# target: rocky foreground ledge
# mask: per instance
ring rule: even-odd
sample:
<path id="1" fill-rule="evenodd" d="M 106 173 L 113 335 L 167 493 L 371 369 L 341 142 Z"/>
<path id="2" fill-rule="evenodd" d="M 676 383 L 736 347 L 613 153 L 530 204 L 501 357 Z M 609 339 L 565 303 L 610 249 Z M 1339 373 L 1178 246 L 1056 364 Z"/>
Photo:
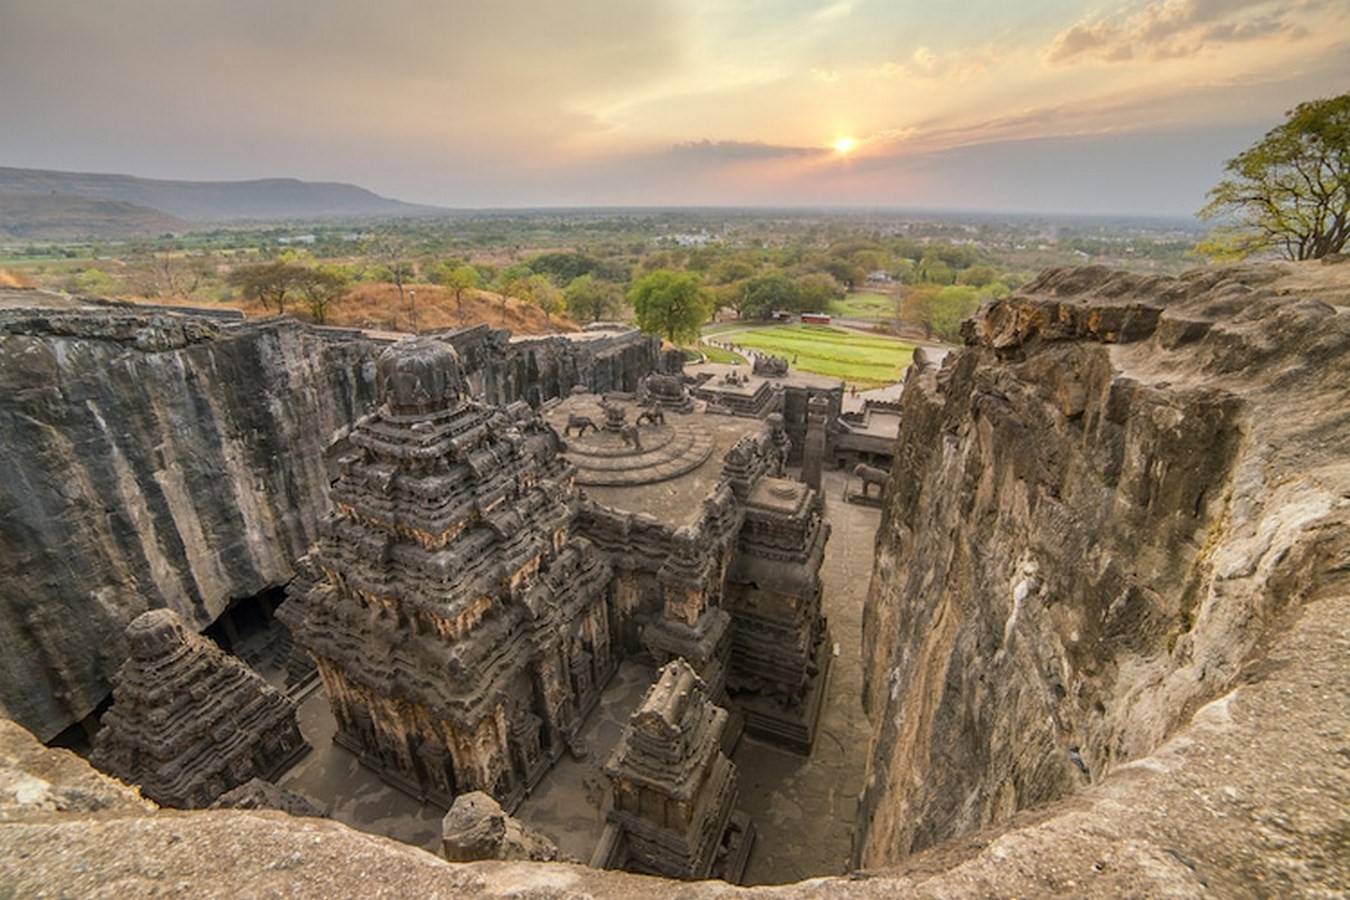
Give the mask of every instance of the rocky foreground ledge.
<path id="1" fill-rule="evenodd" d="M 1199 710 L 1190 723 L 1154 753 L 1118 768 L 1080 794 L 1019 815 L 998 829 L 979 832 L 916 855 L 897 867 L 773 888 L 736 889 L 719 882 L 686 884 L 554 863 L 448 863 L 420 850 L 323 820 L 296 818 L 277 812 L 156 810 L 132 789 L 106 778 L 66 751 L 46 749 L 14 723 L 0 721 L 0 884 L 9 895 L 28 897 L 80 896 L 309 897 L 618 897 L 679 898 L 749 894 L 780 897 L 1171 896 L 1337 895 L 1350 888 L 1346 803 L 1350 793 L 1345 711 L 1350 708 L 1350 599 L 1343 595 L 1313 604 L 1276 640 L 1245 682 Z"/>
<path id="2" fill-rule="evenodd" d="M 749 893 L 788 897 L 1119 896 L 1340 896 L 1350 892 L 1350 404 L 1350 265 L 1211 267 L 1180 278 L 1146 278 L 1092 268 L 1049 272 L 1026 290 L 983 311 L 967 328 L 967 346 L 936 367 L 911 368 L 865 626 L 869 709 L 874 730 L 857 875 L 770 888 L 738 889 L 719 883 L 683 884 L 551 863 L 455 863 L 330 822 L 255 811 L 161 811 L 65 752 L 45 749 L 15 724 L 0 725 L 0 896 L 346 896 L 689 897 Z"/>

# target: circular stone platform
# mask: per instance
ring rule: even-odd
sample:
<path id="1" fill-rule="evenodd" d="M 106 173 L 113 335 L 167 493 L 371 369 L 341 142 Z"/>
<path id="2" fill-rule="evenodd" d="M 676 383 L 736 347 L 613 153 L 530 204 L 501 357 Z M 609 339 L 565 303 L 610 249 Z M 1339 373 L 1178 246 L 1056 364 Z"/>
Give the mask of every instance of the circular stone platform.
<path id="1" fill-rule="evenodd" d="M 713 438 L 698 421 L 678 415 L 667 414 L 665 424 L 639 426 L 640 452 L 627 445 L 619 434 L 603 430 L 588 431 L 586 435 L 565 437 L 565 455 L 577 468 L 576 484 L 584 486 L 630 486 L 650 484 L 678 477 L 698 467 L 710 456 L 714 446 Z M 603 416 L 596 416 L 596 420 L 603 421 Z"/>

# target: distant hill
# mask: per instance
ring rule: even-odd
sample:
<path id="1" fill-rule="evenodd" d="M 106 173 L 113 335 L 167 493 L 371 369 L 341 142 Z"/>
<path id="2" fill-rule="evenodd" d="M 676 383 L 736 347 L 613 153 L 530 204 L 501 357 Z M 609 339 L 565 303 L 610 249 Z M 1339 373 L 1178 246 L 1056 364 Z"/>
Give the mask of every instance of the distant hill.
<path id="1" fill-rule="evenodd" d="M 45 170 L 0 167 L 0 194 L 43 195 L 117 201 L 143 207 L 193 223 L 376 216 L 412 216 L 439 213 L 436 208 L 389 199 L 353 185 L 283 178 L 230 182 L 169 181 L 110 174 L 71 173 Z"/>
<path id="2" fill-rule="evenodd" d="M 95 236 L 117 238 L 166 233 L 182 233 L 191 227 L 185 220 L 150 208 L 123 201 L 54 194 L 22 194 L 0 193 L 0 239 L 35 241 L 62 240 Z"/>

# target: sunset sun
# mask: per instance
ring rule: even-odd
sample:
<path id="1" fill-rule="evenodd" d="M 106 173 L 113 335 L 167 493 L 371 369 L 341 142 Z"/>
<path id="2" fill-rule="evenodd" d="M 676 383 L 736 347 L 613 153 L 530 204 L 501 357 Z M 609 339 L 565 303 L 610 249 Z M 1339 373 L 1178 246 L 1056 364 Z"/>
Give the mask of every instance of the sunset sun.
<path id="1" fill-rule="evenodd" d="M 833 147 L 836 152 L 842 155 L 847 155 L 856 147 L 856 141 L 853 137 L 847 136 L 841 136 L 834 141 Z"/>

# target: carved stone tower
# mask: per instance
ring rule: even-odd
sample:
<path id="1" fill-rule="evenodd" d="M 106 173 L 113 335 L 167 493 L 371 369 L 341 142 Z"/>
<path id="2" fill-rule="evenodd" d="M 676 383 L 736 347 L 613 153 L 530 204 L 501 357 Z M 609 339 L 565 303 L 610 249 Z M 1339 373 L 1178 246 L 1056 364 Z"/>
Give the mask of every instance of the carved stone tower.
<path id="1" fill-rule="evenodd" d="M 678 658 L 665 666 L 628 723 L 605 768 L 613 789 L 613 806 L 608 816 L 613 827 L 601 844 L 612 852 L 601 862 L 635 871 L 689 880 L 719 877 L 734 881 L 740 876 L 753 839 L 753 829 L 747 817 L 734 811 L 738 795 L 738 778 L 735 766 L 719 748 L 728 713 L 711 700 L 708 688 L 687 663 Z"/>
<path id="2" fill-rule="evenodd" d="M 207 807 L 223 793 L 256 777 L 272 778 L 310 749 L 299 732 L 294 704 L 245 665 L 187 627 L 174 611 L 161 608 L 142 613 L 126 629 L 131 654 L 118 672 L 113 705 L 103 717 L 104 727 L 96 737 L 91 759 L 96 766 L 142 788 L 143 794 L 163 805 L 187 809 Z"/>
<path id="3" fill-rule="evenodd" d="M 358 423 L 350 438 L 357 451 L 341 461 L 341 473 L 309 567 L 314 573 L 281 612 L 299 644 L 314 658 L 338 723 L 337 739 L 394 784 L 447 806 L 462 791 L 485 790 L 511 809 L 560 754 L 582 715 L 614 669 L 609 569 L 586 541 L 570 533 L 576 505 L 572 468 L 558 456 L 557 436 L 522 402 L 502 409 L 466 399 L 458 359 L 451 346 L 430 338 L 409 338 L 385 350 L 377 362 L 382 407 Z"/>

